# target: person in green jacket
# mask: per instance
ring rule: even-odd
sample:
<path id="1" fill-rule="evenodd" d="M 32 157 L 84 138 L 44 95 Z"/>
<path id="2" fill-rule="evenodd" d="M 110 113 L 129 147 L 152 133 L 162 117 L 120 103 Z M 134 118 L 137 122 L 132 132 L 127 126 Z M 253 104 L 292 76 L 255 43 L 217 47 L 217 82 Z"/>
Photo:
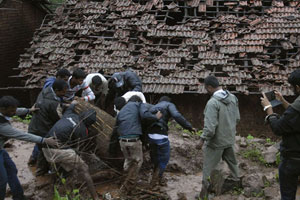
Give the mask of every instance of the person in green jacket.
<path id="1" fill-rule="evenodd" d="M 221 160 L 222 158 L 227 163 L 232 173 L 234 180 L 239 180 L 239 175 L 236 157 L 234 150 L 235 139 L 236 131 L 236 126 L 240 119 L 240 115 L 238 105 L 238 99 L 232 94 L 228 91 L 223 89 L 219 84 L 218 79 L 214 76 L 209 76 L 204 79 L 204 84 L 207 91 L 211 96 L 211 97 L 207 103 L 204 112 L 204 126 L 200 141 L 198 148 L 202 148 L 204 143 L 203 153 L 204 157 L 203 166 L 203 170 L 202 189 L 200 193 L 200 198 L 205 198 L 208 194 L 207 190 L 209 185 L 209 180 L 211 173 Z"/>

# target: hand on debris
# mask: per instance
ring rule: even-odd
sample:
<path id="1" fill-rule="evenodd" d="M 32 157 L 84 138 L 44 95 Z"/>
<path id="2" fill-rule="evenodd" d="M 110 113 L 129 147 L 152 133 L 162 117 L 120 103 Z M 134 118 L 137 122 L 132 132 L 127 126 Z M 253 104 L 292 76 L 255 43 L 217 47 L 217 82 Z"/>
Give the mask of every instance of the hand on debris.
<path id="1" fill-rule="evenodd" d="M 57 139 L 55 139 L 52 137 L 48 138 L 44 138 L 44 143 L 50 146 L 55 147 L 59 147 L 60 145 L 60 144 Z"/>
<path id="2" fill-rule="evenodd" d="M 263 97 L 261 97 L 261 105 L 264 107 L 271 105 L 271 104 L 266 96 L 264 92 L 262 92 Z"/>
<path id="3" fill-rule="evenodd" d="M 280 92 L 276 90 L 274 90 L 275 96 L 277 100 L 283 102 L 284 101 L 284 97 L 282 96 L 281 92 Z"/>
<path id="4" fill-rule="evenodd" d="M 75 100 L 79 101 L 80 100 L 85 100 L 84 97 L 81 97 L 75 96 L 74 99 Z"/>
<path id="5" fill-rule="evenodd" d="M 197 146 L 196 147 L 197 149 L 201 150 L 204 143 L 204 141 L 201 137 L 200 140 Z"/>
<path id="6" fill-rule="evenodd" d="M 78 101 L 77 100 L 73 100 L 71 103 L 72 104 L 76 104 L 74 105 L 78 104 Z"/>
<path id="7" fill-rule="evenodd" d="M 162 116 L 162 114 L 159 110 L 156 114 L 157 119 L 160 119 Z"/>

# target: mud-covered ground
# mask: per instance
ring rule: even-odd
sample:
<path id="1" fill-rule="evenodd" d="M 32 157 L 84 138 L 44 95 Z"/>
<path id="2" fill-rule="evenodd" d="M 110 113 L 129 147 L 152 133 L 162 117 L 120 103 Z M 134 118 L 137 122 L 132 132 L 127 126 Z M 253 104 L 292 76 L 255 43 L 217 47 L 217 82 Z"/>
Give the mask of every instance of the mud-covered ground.
<path id="1" fill-rule="evenodd" d="M 151 174 L 151 169 L 149 161 L 149 157 L 146 152 L 144 163 L 140 175 L 138 184 L 140 189 L 136 195 L 128 197 L 127 199 L 162 199 L 166 198 L 174 200 L 180 199 L 192 200 L 201 191 L 202 167 L 202 163 L 203 159 L 201 150 L 197 150 L 196 147 L 198 136 L 183 132 L 179 127 L 172 123 L 169 136 L 171 143 L 171 158 L 165 176 L 167 180 L 167 186 L 162 187 L 160 191 L 154 191 L 150 190 L 149 185 Z M 260 151 L 264 151 L 268 146 L 271 146 L 270 141 L 266 142 L 258 139 L 253 139 L 250 143 L 248 139 L 238 137 L 236 146 L 240 170 L 241 172 L 243 186 L 227 192 L 218 196 L 211 196 L 211 200 L 225 200 L 262 199 L 270 199 L 275 200 L 280 198 L 278 180 L 278 174 L 276 164 L 264 164 L 257 159 L 249 157 L 245 158 L 245 153 L 250 152 L 251 148 L 256 148 Z M 12 158 L 15 162 L 18 169 L 18 175 L 28 199 L 38 200 L 39 199 L 44 200 L 53 199 L 54 193 L 54 184 L 62 195 L 66 191 L 55 174 L 35 178 L 34 174 L 35 168 L 27 166 L 27 162 L 31 154 L 34 144 L 22 141 L 10 140 L 6 148 Z M 105 199 L 112 199 L 118 197 L 118 192 L 123 176 L 114 177 L 110 180 L 96 180 L 95 184 L 99 193 L 105 196 Z M 26 131 L 28 125 L 18 122 L 12 122 L 13 126 Z M 229 171 L 226 164 L 221 164 L 219 168 L 224 176 L 228 175 Z M 86 188 L 79 185 L 79 189 L 82 194 L 83 200 L 87 193 Z M 8 192 L 7 199 L 11 199 Z M 300 200 L 300 196 L 296 198 Z"/>

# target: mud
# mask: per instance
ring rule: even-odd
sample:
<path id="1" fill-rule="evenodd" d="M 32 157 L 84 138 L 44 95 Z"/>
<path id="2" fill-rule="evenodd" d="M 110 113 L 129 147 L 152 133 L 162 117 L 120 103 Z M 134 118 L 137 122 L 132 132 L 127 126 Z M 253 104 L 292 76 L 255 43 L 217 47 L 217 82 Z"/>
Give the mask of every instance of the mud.
<path id="1" fill-rule="evenodd" d="M 155 198 L 155 194 L 162 195 L 167 195 L 171 200 L 184 199 L 193 200 L 198 195 L 201 189 L 202 169 L 202 160 L 203 162 L 202 152 L 196 149 L 197 140 L 197 136 L 192 136 L 177 128 L 173 125 L 170 130 L 171 158 L 165 174 L 167 181 L 167 186 L 161 188 L 161 192 L 154 192 L 153 194 L 148 190 L 151 174 L 151 169 L 149 161 L 149 156 L 145 156 L 145 161 L 139 177 L 139 188 L 138 196 L 130 197 L 126 199 L 161 199 Z M 34 175 L 35 168 L 29 167 L 27 163 L 32 151 L 34 144 L 22 141 L 10 140 L 7 150 L 14 161 L 18 169 L 18 176 L 24 188 L 25 193 L 28 199 L 37 200 L 47 200 L 53 199 L 53 189 L 55 184 L 60 187 L 54 175 L 50 175 L 36 178 Z M 256 162 L 250 161 L 244 158 L 238 152 L 238 158 L 242 176 L 257 173 L 263 173 L 270 182 L 270 187 L 264 188 L 265 193 L 274 193 L 272 199 L 279 199 L 279 185 L 275 178 L 277 171 L 276 167 L 266 167 Z M 105 172 L 97 174 L 101 179 L 95 182 L 98 193 L 102 195 L 107 199 L 119 197 L 119 189 L 124 177 L 111 173 L 107 173 L 109 178 L 105 178 Z M 216 197 L 212 197 L 211 200 L 242 199 L 266 199 L 264 196 L 260 197 L 245 197 L 242 192 L 231 191 Z M 18 122 L 12 122 L 13 126 L 26 131 L 28 125 Z M 80 189 L 83 193 L 83 198 L 86 194 L 86 190 L 84 187 Z M 225 171 L 229 172 L 226 165 L 220 166 Z M 297 200 L 300 200 L 300 190 L 298 190 L 297 196 Z M 5 199 L 11 199 L 10 197 Z"/>

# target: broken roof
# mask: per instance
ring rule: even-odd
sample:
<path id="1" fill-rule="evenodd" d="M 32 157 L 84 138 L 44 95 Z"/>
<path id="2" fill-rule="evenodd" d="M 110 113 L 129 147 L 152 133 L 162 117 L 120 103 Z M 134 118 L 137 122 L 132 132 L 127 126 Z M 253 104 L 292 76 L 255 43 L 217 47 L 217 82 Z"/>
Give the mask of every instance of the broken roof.
<path id="1" fill-rule="evenodd" d="M 203 79 L 210 74 L 215 74 L 219 79 L 222 85 L 233 92 L 246 93 L 254 93 L 276 89 L 280 89 L 284 95 L 292 95 L 287 82 L 288 75 L 300 66 L 300 3 L 296 1 L 262 0 L 225 1 L 221 0 L 188 0 L 184 1 L 162 0 L 103 0 L 98 2 L 69 0 L 52 16 L 36 32 L 30 47 L 20 58 L 20 76 L 26 81 L 24 85 L 29 88 L 42 87 L 44 79 L 50 75 L 54 75 L 59 68 L 64 67 L 71 70 L 76 67 L 84 68 L 88 73 L 102 70 L 106 76 L 123 70 L 122 65 L 131 66 L 143 80 L 143 92 L 148 93 L 169 93 L 176 94 L 188 92 L 195 93 L 206 93 L 203 84 Z"/>

